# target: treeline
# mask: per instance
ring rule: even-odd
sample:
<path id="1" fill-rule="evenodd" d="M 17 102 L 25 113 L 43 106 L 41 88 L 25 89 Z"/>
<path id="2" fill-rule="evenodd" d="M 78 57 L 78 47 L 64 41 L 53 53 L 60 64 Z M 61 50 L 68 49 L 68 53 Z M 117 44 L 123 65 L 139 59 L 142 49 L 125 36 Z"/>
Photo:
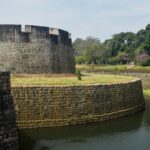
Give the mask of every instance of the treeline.
<path id="1" fill-rule="evenodd" d="M 75 51 L 75 55 L 76 63 L 79 64 L 130 64 L 136 64 L 144 66 L 146 66 L 150 65 L 150 24 L 146 26 L 146 28 L 141 30 L 136 33 L 128 32 L 122 32 L 118 34 L 113 35 L 111 39 L 106 40 L 102 43 L 98 38 L 91 37 L 87 37 L 86 39 L 77 38 L 73 43 L 73 46 Z"/>

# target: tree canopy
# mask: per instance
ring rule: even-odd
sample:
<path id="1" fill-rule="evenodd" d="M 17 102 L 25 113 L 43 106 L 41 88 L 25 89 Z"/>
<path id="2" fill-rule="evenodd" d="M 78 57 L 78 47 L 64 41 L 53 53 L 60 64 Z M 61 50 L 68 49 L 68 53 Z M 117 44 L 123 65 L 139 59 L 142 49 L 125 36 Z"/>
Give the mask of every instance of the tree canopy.
<path id="1" fill-rule="evenodd" d="M 140 30 L 136 33 L 128 32 L 122 32 L 118 34 L 113 35 L 111 39 L 106 39 L 103 43 L 97 38 L 92 37 L 88 37 L 85 39 L 78 38 L 73 42 L 73 46 L 75 50 L 76 63 L 79 64 L 124 64 L 133 62 L 142 65 L 144 64 L 149 65 L 150 59 L 150 24 L 148 24 L 145 29 Z M 140 60 L 136 58 L 141 58 Z"/>

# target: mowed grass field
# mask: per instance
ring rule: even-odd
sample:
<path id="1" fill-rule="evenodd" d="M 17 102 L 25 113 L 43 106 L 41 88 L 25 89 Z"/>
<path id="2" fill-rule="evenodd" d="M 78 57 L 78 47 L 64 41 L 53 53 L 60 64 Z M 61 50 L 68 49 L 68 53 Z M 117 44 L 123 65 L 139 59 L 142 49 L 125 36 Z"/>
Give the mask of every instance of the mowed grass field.
<path id="1" fill-rule="evenodd" d="M 83 74 L 82 79 L 81 81 L 77 79 L 77 77 L 73 75 L 62 75 L 64 76 L 58 75 L 60 76 L 54 75 L 44 75 L 40 74 L 42 75 L 11 75 L 11 85 L 13 86 L 30 85 L 65 85 L 78 85 L 95 84 L 106 84 L 119 83 L 123 83 L 137 79 L 136 77 L 126 76 L 114 75 L 96 74 Z"/>

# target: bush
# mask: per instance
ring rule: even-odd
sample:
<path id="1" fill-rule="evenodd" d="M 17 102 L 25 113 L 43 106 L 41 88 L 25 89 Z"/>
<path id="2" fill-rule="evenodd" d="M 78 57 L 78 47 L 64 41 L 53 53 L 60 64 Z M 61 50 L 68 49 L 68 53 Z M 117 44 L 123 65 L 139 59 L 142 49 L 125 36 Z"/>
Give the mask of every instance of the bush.
<path id="1" fill-rule="evenodd" d="M 150 58 L 146 59 L 145 59 L 138 63 L 142 66 L 150 66 Z"/>
<path id="2" fill-rule="evenodd" d="M 77 79 L 81 81 L 82 80 L 81 76 L 82 78 L 82 75 L 80 70 L 76 70 Z"/>
<path id="3" fill-rule="evenodd" d="M 79 56 L 76 56 L 75 60 L 76 64 L 85 64 L 86 60 L 85 56 L 81 56 L 83 55 Z"/>
<path id="4" fill-rule="evenodd" d="M 108 64 L 113 65 L 119 64 L 119 63 L 116 57 L 113 57 L 108 59 Z"/>

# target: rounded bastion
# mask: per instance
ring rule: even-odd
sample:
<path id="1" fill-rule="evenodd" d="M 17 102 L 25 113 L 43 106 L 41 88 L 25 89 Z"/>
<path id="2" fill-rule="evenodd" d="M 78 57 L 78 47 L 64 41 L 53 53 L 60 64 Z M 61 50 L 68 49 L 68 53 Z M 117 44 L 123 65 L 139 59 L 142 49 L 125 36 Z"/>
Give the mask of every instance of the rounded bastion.
<path id="1" fill-rule="evenodd" d="M 11 73 L 66 73 L 75 73 L 74 52 L 72 47 L 71 34 L 66 31 L 59 29 L 40 26 L 29 25 L 25 25 L 24 27 L 20 25 L 0 25 L 0 70 L 3 71 L 11 71 Z"/>
<path id="2" fill-rule="evenodd" d="M 49 127 L 54 127 L 59 126 L 80 124 L 94 122 L 102 121 L 125 116 L 130 115 L 144 109 L 144 101 L 142 87 L 140 79 L 135 78 L 126 82 L 103 84 L 99 83 L 95 84 L 87 84 L 65 85 L 28 85 L 20 86 L 22 85 L 14 86 L 13 84 L 12 90 L 12 94 L 14 101 L 15 108 L 16 112 L 17 124 L 19 128 L 26 128 Z"/>

